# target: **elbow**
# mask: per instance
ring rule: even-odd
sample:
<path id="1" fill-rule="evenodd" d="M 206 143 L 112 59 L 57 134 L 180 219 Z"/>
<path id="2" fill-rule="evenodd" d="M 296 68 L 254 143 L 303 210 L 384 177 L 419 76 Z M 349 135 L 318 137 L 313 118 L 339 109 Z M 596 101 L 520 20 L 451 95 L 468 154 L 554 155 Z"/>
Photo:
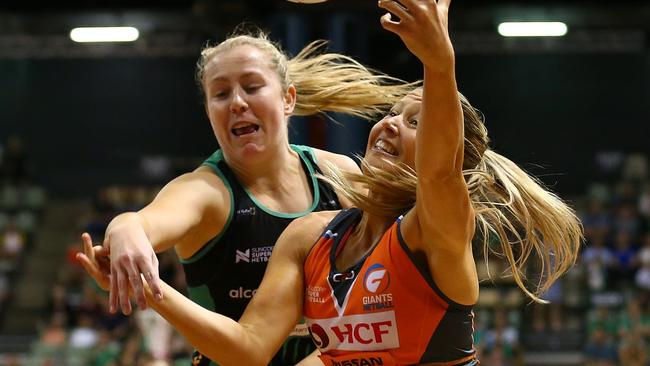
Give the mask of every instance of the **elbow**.
<path id="1" fill-rule="evenodd" d="M 416 164 L 416 169 L 419 182 L 425 182 L 429 181 L 434 182 L 438 182 L 457 177 L 462 175 L 462 154 L 458 154 L 457 152 L 450 152 L 448 153 L 438 153 L 417 159 Z"/>

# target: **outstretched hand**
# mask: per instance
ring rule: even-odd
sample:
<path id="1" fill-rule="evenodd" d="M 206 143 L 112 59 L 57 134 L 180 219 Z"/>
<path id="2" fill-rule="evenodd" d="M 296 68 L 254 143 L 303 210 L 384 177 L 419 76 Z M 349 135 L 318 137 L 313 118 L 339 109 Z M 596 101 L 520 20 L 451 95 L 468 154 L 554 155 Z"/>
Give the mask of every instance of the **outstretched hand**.
<path id="1" fill-rule="evenodd" d="M 95 281 L 99 287 L 106 291 L 108 291 L 110 287 L 110 268 L 109 253 L 107 249 L 102 246 L 93 246 L 91 236 L 87 233 L 83 233 L 82 236 L 83 253 L 80 252 L 76 254 L 76 258 L 82 265 L 86 271 Z"/>
<path id="2" fill-rule="evenodd" d="M 398 35 L 410 51 L 427 67 L 442 71 L 448 71 L 449 67 L 453 67 L 454 61 L 454 53 L 448 30 L 448 13 L 451 0 L 378 0 L 378 6 L 389 12 L 381 17 L 381 23 L 383 28 Z"/>
<path id="3" fill-rule="evenodd" d="M 145 279 L 152 291 L 156 300 L 162 300 L 158 267 L 158 260 L 150 242 L 137 215 L 132 213 L 116 217 L 109 225 L 103 245 L 110 251 L 110 275 L 111 282 L 109 292 L 109 312 L 114 313 L 120 306 L 124 315 L 132 313 L 131 295 L 141 309 L 147 309 L 144 287 Z"/>

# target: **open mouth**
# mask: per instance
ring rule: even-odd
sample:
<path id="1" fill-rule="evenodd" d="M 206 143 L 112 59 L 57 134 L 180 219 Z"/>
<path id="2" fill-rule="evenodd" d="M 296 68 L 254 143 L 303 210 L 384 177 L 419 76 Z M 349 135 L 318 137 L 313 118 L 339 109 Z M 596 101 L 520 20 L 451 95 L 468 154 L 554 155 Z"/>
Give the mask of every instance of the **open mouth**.
<path id="1" fill-rule="evenodd" d="M 378 139 L 373 147 L 374 150 L 393 156 L 397 156 L 397 152 L 396 148 L 387 142 L 381 139 Z"/>
<path id="2" fill-rule="evenodd" d="M 258 131 L 259 130 L 259 126 L 254 124 L 243 124 L 231 129 L 231 132 L 236 136 L 242 136 L 254 133 Z"/>

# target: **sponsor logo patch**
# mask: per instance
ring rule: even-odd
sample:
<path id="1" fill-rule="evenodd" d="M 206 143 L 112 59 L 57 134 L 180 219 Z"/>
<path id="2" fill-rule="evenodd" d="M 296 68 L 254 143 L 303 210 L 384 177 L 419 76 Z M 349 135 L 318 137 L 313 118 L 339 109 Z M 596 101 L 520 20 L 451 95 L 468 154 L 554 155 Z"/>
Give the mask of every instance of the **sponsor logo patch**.
<path id="1" fill-rule="evenodd" d="M 334 366 L 395 366 L 396 364 L 392 356 L 387 352 L 365 352 L 361 353 L 356 353 L 337 356 L 332 356 L 325 354 L 319 356 L 325 365 Z"/>
<path id="2" fill-rule="evenodd" d="M 256 208 L 254 207 L 251 207 L 243 209 L 238 209 L 236 212 L 237 215 L 246 216 L 252 216 L 256 215 Z"/>
<path id="3" fill-rule="evenodd" d="M 233 289 L 229 290 L 229 297 L 233 299 L 251 299 L 254 295 L 256 293 L 257 289 L 245 289 L 242 287 L 237 288 L 239 289 Z"/>
<path id="4" fill-rule="evenodd" d="M 399 348 L 399 339 L 394 311 L 386 311 L 377 313 L 354 315 L 323 319 L 306 319 L 312 339 L 323 353 L 329 350 L 370 351 Z"/>
<path id="5" fill-rule="evenodd" d="M 242 251 L 236 250 L 236 260 L 235 258 L 236 263 L 239 263 L 241 261 L 248 263 L 250 262 L 250 249 L 246 249 L 248 250 Z"/>
<path id="6" fill-rule="evenodd" d="M 384 266 L 380 264 L 374 264 L 368 268 L 364 277 L 364 286 L 367 291 L 373 293 L 382 293 L 389 287 L 390 283 L 390 273 L 386 270 Z"/>
<path id="7" fill-rule="evenodd" d="M 296 325 L 293 330 L 290 334 L 290 336 L 295 336 L 304 337 L 309 336 L 309 332 L 307 324 L 302 323 Z"/>
<path id="8" fill-rule="evenodd" d="M 364 311 L 374 311 L 386 309 L 394 307 L 392 293 L 383 293 L 390 287 L 390 274 L 384 266 L 380 264 L 374 264 L 368 268 L 364 277 L 363 285 L 366 291 L 373 295 L 362 296 L 362 302 Z"/>
<path id="9" fill-rule="evenodd" d="M 273 246 L 264 246 L 262 247 L 256 247 L 247 249 L 244 251 L 236 250 L 235 263 L 241 263 L 239 262 L 250 263 L 264 263 L 268 262 L 272 254 Z"/>
<path id="10" fill-rule="evenodd" d="M 326 297 L 322 295 L 327 292 L 325 292 L 327 288 L 320 286 L 316 286 L 308 285 L 306 291 L 306 293 L 307 301 L 311 303 L 325 303 L 326 301 Z"/>

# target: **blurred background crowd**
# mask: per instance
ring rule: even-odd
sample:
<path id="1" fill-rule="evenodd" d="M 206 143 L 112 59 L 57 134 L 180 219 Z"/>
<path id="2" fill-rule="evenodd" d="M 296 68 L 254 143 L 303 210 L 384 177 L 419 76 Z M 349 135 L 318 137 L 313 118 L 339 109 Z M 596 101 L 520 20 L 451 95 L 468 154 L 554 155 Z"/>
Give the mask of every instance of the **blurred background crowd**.
<path id="1" fill-rule="evenodd" d="M 349 54 L 378 69 L 408 80 L 416 80 L 422 71 L 400 42 L 379 29 L 375 5 L 340 1 L 298 9 L 283 1 L 167 1 L 157 2 L 65 2 L 58 8 L 35 9 L 24 4 L 4 3 L 0 7 L 0 269 L 0 365 L 188 365 L 191 346 L 151 310 L 138 310 L 131 317 L 107 313 L 107 295 L 90 282 L 74 257 L 84 230 L 100 243 L 109 220 L 120 212 L 137 210 L 152 200 L 165 182 L 196 167 L 216 149 L 193 77 L 194 64 L 206 39 L 219 41 L 244 19 L 264 27 L 291 52 L 315 38 L 329 38 L 333 50 Z M 503 258 L 477 250 L 475 256 L 482 280 L 475 322 L 475 344 L 483 364 L 492 366 L 539 365 L 650 365 L 650 135 L 646 127 L 650 119 L 650 6 L 641 1 L 599 2 L 458 1 L 451 16 L 452 39 L 456 42 L 459 88 L 485 114 L 494 147 L 537 176 L 575 208 L 584 225 L 586 241 L 575 267 L 543 296 L 550 304 L 532 304 L 509 278 Z M 339 125 L 318 116 L 295 119 L 290 130 L 291 141 L 353 155 L 363 150 L 369 125 L 341 115 Z M 63 31 L 74 22 L 114 22 L 142 25 L 142 39 L 131 45 L 71 45 Z M 557 17 L 574 24 L 565 39 L 503 40 L 492 34 L 497 19 Z M 161 278 L 183 292 L 184 276 L 174 252 L 159 255 Z"/>

